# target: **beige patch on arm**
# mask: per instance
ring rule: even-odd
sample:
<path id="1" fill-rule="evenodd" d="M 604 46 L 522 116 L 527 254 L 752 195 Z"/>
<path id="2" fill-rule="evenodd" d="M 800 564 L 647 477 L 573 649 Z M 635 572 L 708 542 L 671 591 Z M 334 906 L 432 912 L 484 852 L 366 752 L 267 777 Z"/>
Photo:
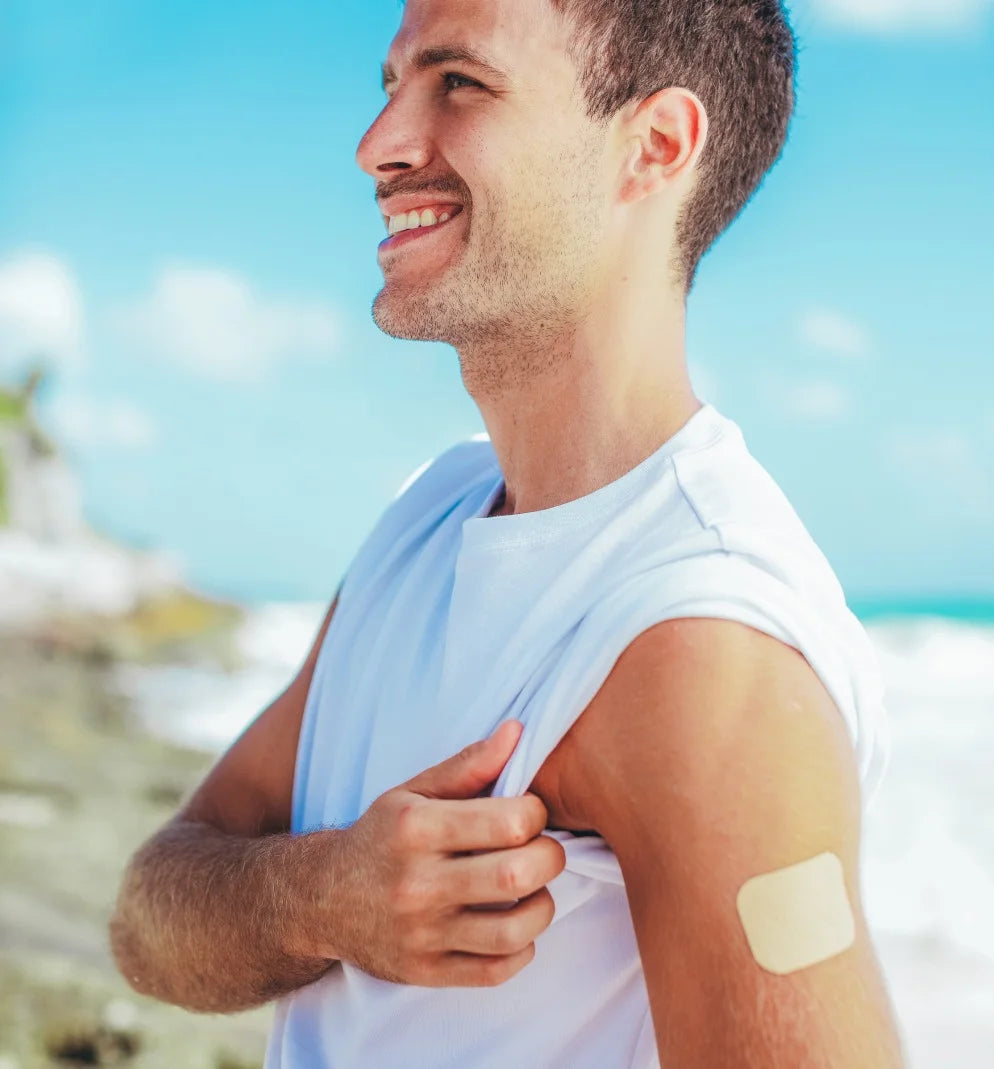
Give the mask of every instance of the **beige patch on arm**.
<path id="1" fill-rule="evenodd" d="M 754 958 L 763 969 L 778 975 L 786 975 L 829 959 L 849 949 L 855 941 L 855 922 L 845 882 L 842 861 L 833 853 L 823 853 L 804 862 L 749 879 L 739 891 L 736 902 L 738 913 Z"/>

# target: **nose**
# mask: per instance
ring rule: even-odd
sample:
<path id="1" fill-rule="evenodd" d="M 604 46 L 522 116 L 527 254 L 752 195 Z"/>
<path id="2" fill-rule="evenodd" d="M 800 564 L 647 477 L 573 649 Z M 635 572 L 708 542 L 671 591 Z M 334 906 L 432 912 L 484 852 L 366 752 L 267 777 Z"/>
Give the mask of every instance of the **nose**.
<path id="1" fill-rule="evenodd" d="M 424 168 L 431 158 L 430 140 L 425 129 L 425 124 L 411 104 L 410 98 L 402 99 L 402 91 L 398 90 L 377 117 L 360 140 L 356 153 L 356 162 L 363 171 L 375 179 L 379 179 L 395 171 Z"/>

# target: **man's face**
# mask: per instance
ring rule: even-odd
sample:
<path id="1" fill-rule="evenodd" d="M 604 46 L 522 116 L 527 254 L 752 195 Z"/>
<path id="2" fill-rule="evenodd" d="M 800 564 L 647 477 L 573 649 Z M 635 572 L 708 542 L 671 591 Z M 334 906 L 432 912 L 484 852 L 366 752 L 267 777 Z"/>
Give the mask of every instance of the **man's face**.
<path id="1" fill-rule="evenodd" d="M 401 26 L 387 56 L 386 87 L 390 99 L 360 143 L 356 161 L 373 179 L 383 215 L 400 215 L 423 208 L 448 221 L 386 237 L 377 252 L 385 283 L 373 305 L 373 317 L 383 331 L 397 337 L 445 341 L 462 348 L 497 337 L 534 339 L 569 328 L 586 305 L 597 272 L 596 255 L 606 219 L 605 132 L 587 119 L 574 65 L 566 54 L 566 30 L 546 0 L 408 0 Z M 418 68 L 417 59 L 426 49 L 465 48 L 481 55 L 498 73 L 461 58 Z"/>

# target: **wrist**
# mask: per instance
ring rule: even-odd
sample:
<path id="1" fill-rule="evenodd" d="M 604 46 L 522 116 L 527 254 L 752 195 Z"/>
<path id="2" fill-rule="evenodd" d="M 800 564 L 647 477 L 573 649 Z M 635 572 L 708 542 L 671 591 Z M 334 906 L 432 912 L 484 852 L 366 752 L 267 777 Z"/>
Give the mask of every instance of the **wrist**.
<path id="1" fill-rule="evenodd" d="M 282 914 L 282 950 L 287 956 L 307 962 L 323 962 L 330 964 L 340 959 L 334 922 L 337 911 L 340 864 L 347 831 L 340 829 L 326 829 L 291 837 L 290 854 L 274 874 L 279 882 L 276 899 Z"/>

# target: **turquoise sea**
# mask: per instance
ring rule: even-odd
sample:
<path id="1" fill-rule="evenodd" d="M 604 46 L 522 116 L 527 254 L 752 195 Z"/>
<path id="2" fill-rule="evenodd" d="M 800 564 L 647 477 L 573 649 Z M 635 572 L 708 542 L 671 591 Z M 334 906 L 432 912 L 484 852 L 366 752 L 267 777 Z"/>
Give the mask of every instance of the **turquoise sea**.
<path id="1" fill-rule="evenodd" d="M 922 595 L 918 596 L 863 597 L 851 598 L 849 604 L 854 613 L 865 623 L 913 617 L 929 617 L 970 623 L 994 625 L 994 598 L 974 598 L 966 596 L 941 596 Z M 992 585 L 994 585 L 994 564 L 992 564 Z"/>

